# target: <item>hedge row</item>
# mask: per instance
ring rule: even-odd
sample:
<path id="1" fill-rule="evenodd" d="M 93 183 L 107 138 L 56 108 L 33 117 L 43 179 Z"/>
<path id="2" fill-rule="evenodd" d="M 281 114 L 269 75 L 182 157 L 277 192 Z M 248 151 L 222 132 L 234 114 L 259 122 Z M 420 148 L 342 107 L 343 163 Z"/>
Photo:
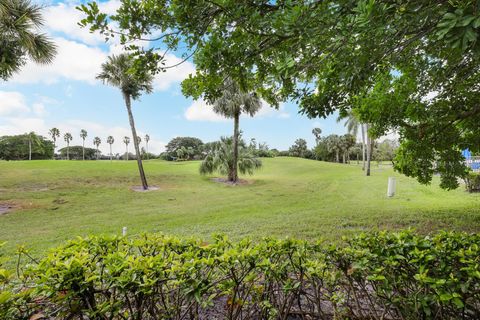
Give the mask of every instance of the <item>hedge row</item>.
<path id="1" fill-rule="evenodd" d="M 379 233 L 363 234 L 346 241 L 342 247 L 289 239 L 285 240 L 265 239 L 260 242 L 245 240 L 233 243 L 223 236 L 215 236 L 211 243 L 152 234 L 134 238 L 113 237 L 91 237 L 74 240 L 54 250 L 38 263 L 34 263 L 17 277 L 0 269 L 0 319 L 284 319 L 480 319 L 480 236 L 460 233 L 443 232 L 431 237 L 423 237 L 407 231 L 398 233 Z"/>

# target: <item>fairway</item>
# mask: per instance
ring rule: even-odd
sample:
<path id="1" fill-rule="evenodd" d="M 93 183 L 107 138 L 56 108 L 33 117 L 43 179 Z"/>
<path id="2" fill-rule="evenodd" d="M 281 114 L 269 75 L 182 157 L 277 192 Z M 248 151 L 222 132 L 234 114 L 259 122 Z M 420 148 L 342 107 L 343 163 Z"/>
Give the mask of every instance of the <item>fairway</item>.
<path id="1" fill-rule="evenodd" d="M 7 241 L 6 251 L 11 255 L 18 244 L 23 244 L 37 254 L 70 238 L 92 234 L 120 234 L 123 226 L 127 226 L 129 235 L 149 231 L 185 236 L 200 236 L 207 239 L 213 233 L 225 233 L 235 239 L 247 236 L 257 238 L 263 236 L 338 239 L 343 235 L 375 229 L 402 229 L 412 227 L 424 234 L 438 229 L 480 231 L 480 197 L 476 194 L 467 194 L 462 187 L 453 191 L 440 190 L 436 179 L 431 186 L 422 186 L 414 180 L 393 172 L 390 166 L 373 164 L 372 177 L 365 177 L 357 165 L 346 165 L 294 158 L 263 159 L 264 167 L 254 177 L 248 177 L 249 184 L 232 187 L 215 182 L 209 177 L 201 177 L 198 172 L 199 162 L 167 162 L 156 160 L 144 162 L 150 185 L 158 186 L 161 190 L 142 193 L 130 191 L 131 186 L 140 184 L 135 161 L 42 161 L 0 162 L 0 203 L 8 203 L 16 206 L 16 210 L 0 217 L 0 241 Z M 397 195 L 390 199 L 385 196 L 388 176 L 397 177 Z"/>

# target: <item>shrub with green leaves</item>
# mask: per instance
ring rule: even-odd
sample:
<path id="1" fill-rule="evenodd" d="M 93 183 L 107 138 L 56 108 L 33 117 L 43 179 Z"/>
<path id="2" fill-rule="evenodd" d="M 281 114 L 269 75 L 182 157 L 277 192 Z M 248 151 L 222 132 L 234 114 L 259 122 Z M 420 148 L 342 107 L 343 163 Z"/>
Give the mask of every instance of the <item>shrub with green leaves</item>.
<path id="1" fill-rule="evenodd" d="M 480 192 L 480 173 L 472 172 L 468 172 L 465 178 L 465 183 L 467 191 L 471 193 L 474 192 Z"/>
<path id="2" fill-rule="evenodd" d="M 224 236 L 214 236 L 212 242 L 150 234 L 132 238 L 118 237 L 98 237 L 78 238 L 52 251 L 38 263 L 33 263 L 18 275 L 15 286 L 1 281 L 0 316 L 4 319 L 28 319 L 34 315 L 52 319 L 478 319 L 480 314 L 480 235 L 443 232 L 433 236 L 422 237 L 406 231 L 398 233 L 385 232 L 364 234 L 345 240 L 345 245 L 338 246 L 291 239 L 279 240 L 269 238 L 256 242 L 246 239 L 233 243 Z"/>

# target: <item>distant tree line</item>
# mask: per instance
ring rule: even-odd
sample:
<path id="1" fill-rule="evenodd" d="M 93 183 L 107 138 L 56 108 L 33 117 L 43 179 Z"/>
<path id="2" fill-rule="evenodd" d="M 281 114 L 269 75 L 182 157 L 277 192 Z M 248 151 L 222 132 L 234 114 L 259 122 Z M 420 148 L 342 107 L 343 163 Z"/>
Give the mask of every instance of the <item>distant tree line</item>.
<path id="1" fill-rule="evenodd" d="M 32 132 L 27 134 L 8 136 L 0 136 L 0 159 L 5 160 L 31 160 L 52 159 L 54 147 L 53 142 L 40 135 L 39 135 Z"/>
<path id="2" fill-rule="evenodd" d="M 298 157 L 323 161 L 342 163 L 349 163 L 353 160 L 358 162 L 362 160 L 362 143 L 357 143 L 355 138 L 352 134 L 339 135 L 334 134 L 324 137 L 320 137 L 317 141 L 316 146 L 311 149 L 308 148 L 306 140 L 301 138 L 296 140 L 288 151 L 282 151 L 277 154 L 280 156 L 287 156 Z M 393 161 L 398 145 L 397 141 L 389 139 L 381 141 L 375 141 L 372 146 L 372 161 Z"/>

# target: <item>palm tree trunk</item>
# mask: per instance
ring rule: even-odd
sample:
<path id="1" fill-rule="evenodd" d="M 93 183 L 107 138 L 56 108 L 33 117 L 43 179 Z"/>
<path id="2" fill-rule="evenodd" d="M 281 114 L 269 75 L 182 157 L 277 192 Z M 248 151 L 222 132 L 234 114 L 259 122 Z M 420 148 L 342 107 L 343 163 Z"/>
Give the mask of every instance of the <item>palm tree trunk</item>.
<path id="1" fill-rule="evenodd" d="M 54 144 L 53 148 L 54 146 L 53 151 L 53 155 L 52 159 L 55 160 L 55 153 L 56 145 L 56 141 L 57 140 L 53 139 Z"/>
<path id="2" fill-rule="evenodd" d="M 148 144 L 148 143 L 147 141 L 146 144 L 146 153 L 147 151 L 146 157 L 147 155 L 147 160 L 149 160 Z"/>
<path id="3" fill-rule="evenodd" d="M 82 157 L 84 161 L 85 159 L 85 146 L 84 148 L 85 139 L 83 139 L 82 150 Z"/>
<path id="4" fill-rule="evenodd" d="M 237 173 L 238 164 L 237 166 L 238 160 L 238 147 L 239 125 L 239 118 L 240 114 L 236 114 L 234 117 L 234 125 L 233 146 L 233 153 L 232 166 L 230 169 L 228 180 L 232 182 L 237 182 L 238 178 L 238 171 Z"/>
<path id="5" fill-rule="evenodd" d="M 69 160 L 69 144 L 67 144 L 67 160 Z"/>
<path id="6" fill-rule="evenodd" d="M 112 144 L 110 144 L 110 161 L 112 161 Z"/>
<path id="7" fill-rule="evenodd" d="M 128 156 L 129 158 L 128 151 L 128 144 L 126 144 L 126 160 L 127 162 L 129 160 Z"/>
<path id="8" fill-rule="evenodd" d="M 368 123 L 366 126 L 367 136 L 366 140 L 367 144 L 367 155 L 366 172 L 366 176 L 370 176 L 371 160 L 372 149 L 371 146 L 372 146 L 370 134 L 369 136 L 368 132 Z"/>
<path id="9" fill-rule="evenodd" d="M 29 160 L 32 160 L 32 142 L 30 138 L 29 141 Z"/>
<path id="10" fill-rule="evenodd" d="M 339 152 L 340 151 L 336 150 L 336 162 L 339 163 Z"/>
<path id="11" fill-rule="evenodd" d="M 344 151 L 342 154 L 342 160 L 345 165 L 346 162 L 346 154 Z"/>
<path id="12" fill-rule="evenodd" d="M 365 145 L 366 144 L 365 137 L 365 128 L 363 124 L 361 124 L 362 142 L 362 170 L 365 170 L 365 154 L 366 150 Z"/>
<path id="13" fill-rule="evenodd" d="M 133 115 L 131 109 L 131 100 L 129 95 L 124 93 L 124 97 L 126 105 L 129 118 L 129 120 L 132 132 L 133 139 L 136 155 L 138 167 L 142 184 L 143 189 L 146 190 L 148 189 L 148 186 L 143 167 L 142 161 L 140 156 L 140 152 L 138 143 L 136 130 L 135 127 Z M 128 157 L 128 153 L 127 151 L 127 155 Z"/>
<path id="14" fill-rule="evenodd" d="M 96 153 L 96 160 L 100 159 L 99 158 L 98 150 L 98 146 L 97 144 Z"/>

